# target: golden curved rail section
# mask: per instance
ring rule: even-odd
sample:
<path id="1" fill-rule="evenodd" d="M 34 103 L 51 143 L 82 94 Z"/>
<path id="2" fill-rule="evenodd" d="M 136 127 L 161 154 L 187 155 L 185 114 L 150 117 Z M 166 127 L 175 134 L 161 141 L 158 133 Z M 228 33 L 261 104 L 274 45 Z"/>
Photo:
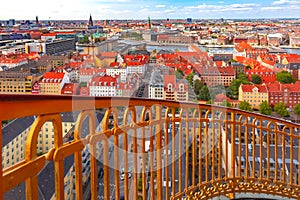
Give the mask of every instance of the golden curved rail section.
<path id="1" fill-rule="evenodd" d="M 24 159 L 16 164 L 0 171 L 0 199 L 4 199 L 4 194 L 21 183 L 25 182 L 26 188 L 26 199 L 38 199 L 38 176 L 48 162 L 53 162 L 55 178 L 55 199 L 66 199 L 64 177 L 64 159 L 70 155 L 74 155 L 75 181 L 74 191 L 76 199 L 84 199 L 85 189 L 90 191 L 88 199 L 97 200 L 101 194 L 103 199 L 163 199 L 207 199 L 219 196 L 225 196 L 229 198 L 235 198 L 236 194 L 268 194 L 291 198 L 300 199 L 300 169 L 299 164 L 300 158 L 299 137 L 300 125 L 250 112 L 227 108 L 193 103 L 182 103 L 162 100 L 126 98 L 58 96 L 11 95 L 0 95 L 0 121 L 32 116 L 36 116 L 28 134 L 26 142 Z M 38 136 L 41 128 L 45 122 L 52 122 L 54 127 L 54 146 L 46 153 L 37 157 L 36 151 Z M 61 112 L 72 112 L 76 114 L 73 140 L 63 143 Z M 83 187 L 83 179 L 82 150 L 89 146 L 90 170 L 88 187 Z M 96 127 L 96 110 L 104 114 L 99 128 Z M 82 133 L 84 120 L 88 119 L 89 133 L 84 137 Z M 103 178 L 99 180 L 99 158 L 103 165 Z M 99 194 L 99 182 L 103 184 L 103 192 Z M 100 158 L 96 156 L 100 145 L 102 149 Z M 123 171 L 129 168 L 131 162 L 131 174 Z M 110 150 L 109 144 L 113 144 L 114 150 Z M 119 179 L 122 174 L 123 180 Z M 0 141 L 2 147 L 2 136 Z"/>

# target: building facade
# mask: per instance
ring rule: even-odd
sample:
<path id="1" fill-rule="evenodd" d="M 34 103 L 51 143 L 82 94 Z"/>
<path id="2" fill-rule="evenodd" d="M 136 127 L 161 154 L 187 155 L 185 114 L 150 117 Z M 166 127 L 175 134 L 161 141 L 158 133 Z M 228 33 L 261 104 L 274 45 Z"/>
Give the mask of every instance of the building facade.
<path id="1" fill-rule="evenodd" d="M 41 94 L 47 94 L 60 95 L 62 89 L 66 83 L 70 83 L 70 81 L 68 75 L 65 73 L 61 72 L 55 73 L 57 72 L 46 72 L 41 82 L 39 82 L 40 95 Z"/>
<path id="2" fill-rule="evenodd" d="M 89 86 L 89 92 L 90 96 L 116 96 L 116 92 L 117 78 L 106 75 L 102 75 L 104 76 L 96 76 L 92 78 L 90 83 Z"/>
<path id="3" fill-rule="evenodd" d="M 264 101 L 267 101 L 268 103 L 268 90 L 266 86 L 267 85 L 245 85 L 241 84 L 239 88 L 239 97 L 238 99 L 240 102 L 245 101 L 249 103 L 253 109 L 259 109 L 259 105 Z"/>

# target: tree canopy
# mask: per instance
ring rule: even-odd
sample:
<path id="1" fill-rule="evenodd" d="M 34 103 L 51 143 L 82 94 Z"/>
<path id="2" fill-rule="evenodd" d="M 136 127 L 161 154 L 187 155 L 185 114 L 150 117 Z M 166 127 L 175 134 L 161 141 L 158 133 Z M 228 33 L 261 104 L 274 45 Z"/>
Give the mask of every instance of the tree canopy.
<path id="1" fill-rule="evenodd" d="M 255 74 L 254 73 L 251 77 L 253 83 L 256 84 L 261 84 L 262 83 L 262 79 L 259 75 Z"/>
<path id="2" fill-rule="evenodd" d="M 182 79 L 184 74 L 183 73 L 181 69 L 178 69 L 175 71 L 175 75 L 177 79 Z"/>
<path id="3" fill-rule="evenodd" d="M 282 71 L 276 74 L 276 80 L 279 82 L 283 84 L 288 83 L 294 83 L 295 81 L 294 77 L 289 72 L 285 71 Z"/>
<path id="4" fill-rule="evenodd" d="M 239 88 L 241 84 L 249 84 L 249 81 L 242 75 L 240 78 L 234 79 L 231 83 L 229 87 L 230 93 L 232 97 L 236 97 L 238 94 Z"/>
<path id="5" fill-rule="evenodd" d="M 199 95 L 199 93 L 201 89 L 204 85 L 201 81 L 197 79 L 196 81 L 195 79 L 194 86 L 194 91 L 196 95 Z"/>
<path id="6" fill-rule="evenodd" d="M 285 104 L 282 102 L 277 103 L 274 107 L 274 111 L 280 115 L 284 117 L 286 117 L 290 116 L 290 115 L 287 109 Z"/>
<path id="7" fill-rule="evenodd" d="M 294 108 L 294 113 L 299 116 L 300 116 L 300 103 L 297 103 Z"/>
<path id="8" fill-rule="evenodd" d="M 202 87 L 199 92 L 198 99 L 202 100 L 207 101 L 211 99 L 210 92 L 207 86 L 206 85 Z"/>
<path id="9" fill-rule="evenodd" d="M 190 73 L 187 77 L 186 75 L 186 80 L 187 80 L 189 85 L 192 87 L 193 87 L 193 80 L 195 73 L 194 72 Z"/>
<path id="10" fill-rule="evenodd" d="M 224 100 L 221 104 L 221 106 L 228 107 L 232 107 L 232 105 L 226 100 Z"/>
<path id="11" fill-rule="evenodd" d="M 271 115 L 272 113 L 272 109 L 270 105 L 269 105 L 267 101 L 263 101 L 259 106 L 259 112 L 262 114 L 267 115 Z"/>
<path id="12" fill-rule="evenodd" d="M 252 111 L 252 109 L 250 103 L 248 103 L 248 102 L 244 100 L 244 101 L 239 104 L 239 109 L 247 111 Z"/>

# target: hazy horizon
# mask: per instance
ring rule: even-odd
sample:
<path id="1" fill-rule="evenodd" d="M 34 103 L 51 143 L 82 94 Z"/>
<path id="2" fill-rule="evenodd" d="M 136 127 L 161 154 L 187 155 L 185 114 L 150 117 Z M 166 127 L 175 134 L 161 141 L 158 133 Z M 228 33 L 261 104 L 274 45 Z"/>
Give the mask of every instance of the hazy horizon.
<path id="1" fill-rule="evenodd" d="M 142 0 L 138 1 L 134 0 L 116 0 L 112 2 L 108 0 L 65 0 L 63 1 L 55 0 L 47 2 L 47 4 L 37 0 L 21 1 L 23 0 L 16 0 L 13 5 L 7 3 L 1 6 L 0 11 L 2 20 L 14 19 L 19 20 L 34 20 L 37 15 L 40 20 L 83 20 L 87 19 L 91 13 L 94 20 L 103 20 L 110 19 L 117 20 L 134 19 L 138 20 L 145 19 L 149 16 L 154 19 L 184 19 L 188 18 L 199 19 L 217 19 L 221 18 L 228 19 L 259 19 L 300 18 L 300 1 L 294 0 L 265 0 L 267 1 L 253 0 L 247 1 L 243 0 L 239 1 L 233 0 L 221 1 L 223 0 L 189 1 L 180 0 L 176 1 L 164 0 L 156 0 L 148 1 Z"/>

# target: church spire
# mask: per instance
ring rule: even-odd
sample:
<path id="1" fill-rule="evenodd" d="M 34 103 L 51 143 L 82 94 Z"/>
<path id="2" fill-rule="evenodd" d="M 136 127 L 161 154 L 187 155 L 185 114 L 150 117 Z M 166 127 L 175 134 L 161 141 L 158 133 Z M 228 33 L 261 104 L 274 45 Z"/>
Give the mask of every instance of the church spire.
<path id="1" fill-rule="evenodd" d="M 148 16 L 148 28 L 151 29 L 151 23 L 150 16 Z"/>
<path id="2" fill-rule="evenodd" d="M 91 14 L 90 15 L 88 26 L 93 26 L 93 22 Z"/>

